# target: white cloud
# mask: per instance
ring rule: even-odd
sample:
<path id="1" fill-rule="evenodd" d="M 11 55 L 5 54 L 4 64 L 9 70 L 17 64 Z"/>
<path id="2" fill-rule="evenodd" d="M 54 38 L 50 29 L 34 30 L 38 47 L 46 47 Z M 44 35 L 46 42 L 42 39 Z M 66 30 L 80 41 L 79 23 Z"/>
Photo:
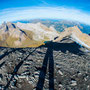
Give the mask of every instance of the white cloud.
<path id="1" fill-rule="evenodd" d="M 0 24 L 5 21 L 7 22 L 9 21 L 13 21 L 27 19 L 34 19 L 38 18 L 40 19 L 44 18 L 57 19 L 63 19 L 77 21 L 88 24 L 90 25 L 90 15 L 89 13 L 85 13 L 85 12 L 79 10 L 66 8 L 60 7 L 29 7 L 25 8 L 13 8 L 7 9 L 0 11 Z"/>

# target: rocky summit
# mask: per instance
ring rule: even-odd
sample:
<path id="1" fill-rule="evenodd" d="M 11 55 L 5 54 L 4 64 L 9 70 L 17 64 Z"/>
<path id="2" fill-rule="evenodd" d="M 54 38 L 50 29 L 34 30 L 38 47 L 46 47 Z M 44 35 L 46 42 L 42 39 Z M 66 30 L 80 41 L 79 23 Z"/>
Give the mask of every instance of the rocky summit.
<path id="1" fill-rule="evenodd" d="M 50 90 L 48 89 L 53 90 L 90 90 L 90 52 L 86 50 L 86 49 L 79 46 L 79 45 L 68 38 L 64 38 L 61 42 L 49 42 L 44 45 L 41 46 L 36 48 L 0 48 L 0 90 Z"/>

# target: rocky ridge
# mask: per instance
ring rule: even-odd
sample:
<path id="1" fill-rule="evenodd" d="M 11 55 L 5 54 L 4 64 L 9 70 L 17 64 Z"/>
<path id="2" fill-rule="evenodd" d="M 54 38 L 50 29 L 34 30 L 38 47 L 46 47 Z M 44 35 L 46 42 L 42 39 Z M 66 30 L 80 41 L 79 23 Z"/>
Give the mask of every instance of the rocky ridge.
<path id="1" fill-rule="evenodd" d="M 90 50 L 90 36 L 88 34 L 82 33 L 78 27 L 76 26 L 67 28 L 62 32 L 61 32 L 59 37 L 55 40 L 54 41 L 54 42 L 59 41 L 61 41 L 63 38 L 68 36 L 69 37 L 74 41 L 83 46 Z"/>

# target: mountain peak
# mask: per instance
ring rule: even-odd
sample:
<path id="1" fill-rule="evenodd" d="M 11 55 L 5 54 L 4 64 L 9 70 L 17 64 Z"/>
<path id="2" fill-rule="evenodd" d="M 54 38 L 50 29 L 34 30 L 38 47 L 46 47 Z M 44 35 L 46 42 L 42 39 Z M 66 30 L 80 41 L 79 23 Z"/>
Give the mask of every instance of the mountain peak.
<path id="1" fill-rule="evenodd" d="M 90 49 L 90 36 L 88 34 L 82 33 L 78 27 L 76 26 L 67 28 L 62 32 L 60 34 L 59 39 L 58 37 L 55 41 L 54 39 L 54 42 L 62 40 L 63 38 L 68 36 L 72 38 L 71 39 L 82 46 L 87 47 L 85 48 Z"/>
<path id="2" fill-rule="evenodd" d="M 33 23 L 19 23 L 21 22 L 15 23 L 7 22 L 6 24 L 2 25 L 2 27 L 0 31 L 1 31 L 0 38 L 0 45 L 6 47 L 30 47 L 34 46 L 36 47 L 41 45 L 42 43 L 43 45 L 43 42 L 48 40 L 52 40 L 59 35 L 57 31 L 53 28 L 51 27 L 49 28 L 41 23 L 35 23 L 37 24 Z"/>

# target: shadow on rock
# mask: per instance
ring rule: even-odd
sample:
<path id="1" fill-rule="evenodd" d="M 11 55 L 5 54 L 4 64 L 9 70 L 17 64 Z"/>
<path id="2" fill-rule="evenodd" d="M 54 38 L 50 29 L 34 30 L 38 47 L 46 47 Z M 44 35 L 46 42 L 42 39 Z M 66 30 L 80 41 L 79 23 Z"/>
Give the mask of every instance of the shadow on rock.
<path id="1" fill-rule="evenodd" d="M 74 42 L 70 43 L 65 43 L 51 42 L 47 42 L 44 47 L 49 47 L 52 43 L 53 45 L 53 50 L 58 51 L 62 51 L 60 52 L 66 53 L 66 51 L 71 52 L 69 53 L 75 54 L 80 56 L 86 54 L 84 52 L 80 50 L 81 46 Z M 41 47 L 43 47 L 42 45 Z"/>
<path id="2" fill-rule="evenodd" d="M 50 42 L 46 45 L 48 49 L 47 50 L 46 54 L 44 58 L 43 64 L 40 72 L 39 79 L 38 83 L 37 84 L 36 90 L 43 90 L 44 83 L 47 69 L 48 64 L 49 62 L 49 88 L 50 90 L 54 90 L 54 66 L 53 53 L 53 44 L 54 43 Z"/>
<path id="3" fill-rule="evenodd" d="M 26 57 L 22 59 L 23 60 L 19 62 L 18 65 L 16 65 L 12 73 L 10 80 L 9 80 L 4 88 L 4 90 L 7 90 L 9 86 L 15 75 L 17 75 L 17 73 L 19 69 L 22 65 L 24 62 L 25 61 L 26 61 L 29 56 L 34 52 L 35 52 L 37 48 L 36 48 L 31 52 L 29 52 L 29 53 Z M 23 54 L 26 54 L 26 52 L 25 52 L 21 49 L 19 49 L 19 52 L 23 52 Z"/>
<path id="4" fill-rule="evenodd" d="M 12 48 L 11 51 L 8 52 L 7 50 L 4 54 L 0 55 L 0 60 L 11 53 L 16 51 L 17 50 L 22 50 L 19 48 Z M 0 47 L 0 49 L 1 49 L 1 48 Z"/>
<path id="5" fill-rule="evenodd" d="M 48 65 L 49 62 L 49 90 L 54 90 L 54 65 L 53 54 L 53 50 L 58 51 L 62 51 L 60 52 L 66 53 L 66 51 L 70 51 L 68 52 L 79 55 L 83 55 L 84 53 L 79 49 L 80 47 L 78 44 L 74 43 L 61 43 L 51 42 L 47 42 L 44 47 L 47 47 L 47 49 L 43 62 L 42 67 L 40 71 L 39 79 L 37 85 L 36 90 L 43 90 L 45 78 Z M 41 47 L 43 47 L 42 45 Z"/>

